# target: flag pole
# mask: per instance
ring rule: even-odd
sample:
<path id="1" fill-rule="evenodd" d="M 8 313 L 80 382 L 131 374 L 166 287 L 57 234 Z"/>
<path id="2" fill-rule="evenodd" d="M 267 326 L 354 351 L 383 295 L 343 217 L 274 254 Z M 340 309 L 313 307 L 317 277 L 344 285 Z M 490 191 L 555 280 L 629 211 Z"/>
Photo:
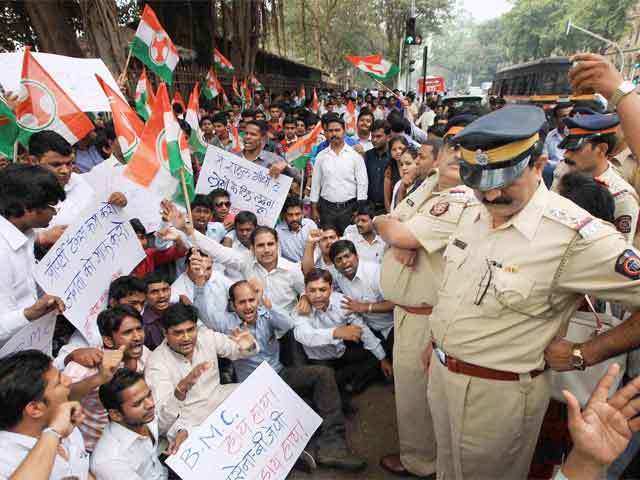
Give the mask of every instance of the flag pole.
<path id="1" fill-rule="evenodd" d="M 389 92 L 395 97 L 399 100 L 403 101 L 403 98 L 398 95 L 381 82 L 375 78 L 371 77 L 369 77 L 373 80 L 381 86 L 381 87 Z"/>
<path id="2" fill-rule="evenodd" d="M 18 152 L 19 148 L 18 146 L 19 142 L 17 140 L 14 142 L 13 149 L 13 163 L 17 163 L 18 156 Z"/>
<path id="3" fill-rule="evenodd" d="M 127 58 L 124 68 L 118 79 L 118 83 L 123 83 L 121 82 L 125 79 L 128 69 L 128 68 L 132 54 L 132 50 L 133 49 L 129 48 L 129 52 Z"/>
<path id="4" fill-rule="evenodd" d="M 184 166 L 180 170 L 181 186 L 182 186 L 184 201 L 185 199 L 185 204 L 187 211 L 189 221 L 192 225 L 193 220 L 192 219 L 192 214 L 189 195 L 188 193 L 184 171 Z"/>

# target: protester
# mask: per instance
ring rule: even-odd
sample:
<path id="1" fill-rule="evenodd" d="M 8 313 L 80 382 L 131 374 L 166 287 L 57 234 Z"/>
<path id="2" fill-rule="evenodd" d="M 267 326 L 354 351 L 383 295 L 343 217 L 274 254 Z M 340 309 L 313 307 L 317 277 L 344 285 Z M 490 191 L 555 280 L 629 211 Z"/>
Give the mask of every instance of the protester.
<path id="1" fill-rule="evenodd" d="M 387 167 L 391 160 L 388 143 L 389 137 L 391 131 L 390 126 L 385 120 L 375 120 L 371 128 L 371 138 L 372 148 L 366 151 L 364 156 L 365 166 L 367 171 L 368 185 L 367 199 L 374 207 L 376 215 L 387 213 L 384 194 L 385 174 Z"/>
<path id="2" fill-rule="evenodd" d="M 378 235 L 373 225 L 373 220 L 375 216 L 374 209 L 369 205 L 364 203 L 359 205 L 355 212 L 355 225 L 350 225 L 345 231 L 344 238 L 351 241 L 355 245 L 359 258 L 364 261 L 380 264 L 386 247 L 384 240 Z"/>
<path id="3" fill-rule="evenodd" d="M 282 209 L 282 218 L 284 222 L 281 221 L 276 227 L 278 233 L 280 250 L 283 257 L 292 262 L 300 262 L 304 254 L 305 241 L 307 241 L 310 231 L 315 230 L 317 227 L 314 221 L 303 217 L 303 206 L 299 199 L 294 197 L 288 197 Z"/>
<path id="4" fill-rule="evenodd" d="M 384 196 L 385 208 L 388 213 L 392 210 L 393 196 L 394 188 L 400 180 L 400 160 L 407 150 L 409 149 L 410 145 L 404 136 L 395 135 L 390 139 L 389 144 L 390 159 L 384 174 Z"/>
<path id="5" fill-rule="evenodd" d="M 146 285 L 146 301 L 143 313 L 143 319 L 145 338 L 145 345 L 148 349 L 153 350 L 163 341 L 164 337 L 161 318 L 170 305 L 171 295 L 171 285 L 166 275 L 156 272 L 151 272 L 145 276 L 144 281 Z"/>
<path id="6" fill-rule="evenodd" d="M 181 258 L 186 254 L 187 250 L 180 236 L 168 231 L 161 237 L 165 240 L 175 242 L 175 245 L 165 249 L 160 249 L 148 246 L 148 240 L 146 228 L 138 218 L 130 219 L 130 223 L 139 240 L 141 245 L 145 252 L 145 257 L 134 269 L 132 274 L 138 278 L 143 278 L 148 274 L 154 272 L 157 266 L 164 265 L 175 261 Z"/>

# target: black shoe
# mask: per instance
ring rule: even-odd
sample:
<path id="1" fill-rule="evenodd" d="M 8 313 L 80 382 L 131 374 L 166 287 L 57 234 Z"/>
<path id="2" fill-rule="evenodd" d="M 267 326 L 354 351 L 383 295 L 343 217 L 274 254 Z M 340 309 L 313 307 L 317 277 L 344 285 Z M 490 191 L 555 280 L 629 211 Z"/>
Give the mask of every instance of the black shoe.
<path id="1" fill-rule="evenodd" d="M 293 468 L 299 471 L 302 471 L 306 473 L 311 473 L 317 469 L 317 465 L 315 459 L 308 451 L 304 450 L 303 451 L 298 458 Z"/>
<path id="2" fill-rule="evenodd" d="M 351 472 L 359 472 L 363 470 L 367 467 L 367 462 L 363 459 L 350 452 L 348 448 L 337 446 L 320 446 L 317 451 L 316 460 L 319 466 L 338 469 Z"/>

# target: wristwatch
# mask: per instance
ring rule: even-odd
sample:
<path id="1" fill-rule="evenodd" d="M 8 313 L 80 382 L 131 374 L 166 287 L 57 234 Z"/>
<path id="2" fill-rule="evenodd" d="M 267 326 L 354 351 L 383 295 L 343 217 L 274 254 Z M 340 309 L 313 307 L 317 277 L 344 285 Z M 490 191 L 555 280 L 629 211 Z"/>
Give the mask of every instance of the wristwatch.
<path id="1" fill-rule="evenodd" d="M 51 427 L 46 427 L 42 432 L 42 434 L 49 433 L 53 434 L 59 440 L 57 441 L 61 441 L 63 437 L 62 436 L 62 435 L 53 428 Z"/>
<path id="2" fill-rule="evenodd" d="M 584 368 L 586 367 L 582 350 L 581 345 L 575 344 L 572 348 L 571 358 L 571 362 L 574 369 L 582 371 L 586 369 Z"/>
<path id="3" fill-rule="evenodd" d="M 609 106 L 611 110 L 615 110 L 622 98 L 631 93 L 635 91 L 636 87 L 631 81 L 623 81 L 618 87 L 613 94 L 609 102 Z"/>

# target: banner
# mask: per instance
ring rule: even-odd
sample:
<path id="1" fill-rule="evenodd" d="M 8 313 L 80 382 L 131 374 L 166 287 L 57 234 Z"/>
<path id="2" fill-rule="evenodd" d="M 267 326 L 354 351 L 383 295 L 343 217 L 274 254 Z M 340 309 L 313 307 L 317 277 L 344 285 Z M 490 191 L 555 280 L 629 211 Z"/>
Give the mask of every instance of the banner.
<path id="1" fill-rule="evenodd" d="M 38 350 L 50 356 L 52 353 L 52 341 L 55 328 L 56 318 L 56 313 L 49 313 L 38 319 L 30 322 L 11 338 L 0 350 L 0 359 L 17 352 L 30 349 Z"/>
<path id="2" fill-rule="evenodd" d="M 202 480 L 206 479 L 227 480 L 243 479 L 248 480 L 284 480 L 322 420 L 279 376 L 267 363 L 263 362 L 200 426 L 190 431 L 189 435 L 177 453 L 169 457 L 166 463 L 184 480 Z"/>
<path id="3" fill-rule="evenodd" d="M 445 89 L 445 85 L 444 78 L 439 76 L 426 76 L 428 77 L 419 78 L 417 81 L 417 93 L 421 94 L 425 93 L 425 88 L 427 93 L 444 93 Z"/>
<path id="4" fill-rule="evenodd" d="M 228 191 L 232 205 L 230 212 L 234 214 L 244 210 L 250 211 L 256 214 L 259 225 L 274 227 L 292 183 L 292 178 L 282 174 L 276 179 L 270 176 L 268 169 L 253 163 L 217 147 L 210 145 L 207 150 L 196 188 L 196 193 L 207 194 L 214 189 L 222 188 Z"/>
<path id="5" fill-rule="evenodd" d="M 78 220 L 67 228 L 65 232 L 44 257 L 36 266 L 35 279 L 43 290 L 47 293 L 58 296 L 64 301 L 66 308 L 64 315 L 83 335 L 90 345 L 101 345 L 101 340 L 96 323 L 97 315 L 106 307 L 108 288 L 112 280 L 120 276 L 129 274 L 137 264 L 145 258 L 145 254 L 136 235 L 128 221 L 113 205 L 95 200 L 79 216 Z"/>
<path id="6" fill-rule="evenodd" d="M 31 52 L 33 56 L 81 110 L 85 112 L 110 112 L 111 108 L 107 98 L 95 77 L 96 73 L 122 98 L 126 100 L 111 73 L 100 58 L 77 58 L 47 53 Z M 20 86 L 20 81 L 23 57 L 23 52 L 14 52 L 12 53 L 0 53 L 0 83 L 5 90 L 18 93 Z"/>

